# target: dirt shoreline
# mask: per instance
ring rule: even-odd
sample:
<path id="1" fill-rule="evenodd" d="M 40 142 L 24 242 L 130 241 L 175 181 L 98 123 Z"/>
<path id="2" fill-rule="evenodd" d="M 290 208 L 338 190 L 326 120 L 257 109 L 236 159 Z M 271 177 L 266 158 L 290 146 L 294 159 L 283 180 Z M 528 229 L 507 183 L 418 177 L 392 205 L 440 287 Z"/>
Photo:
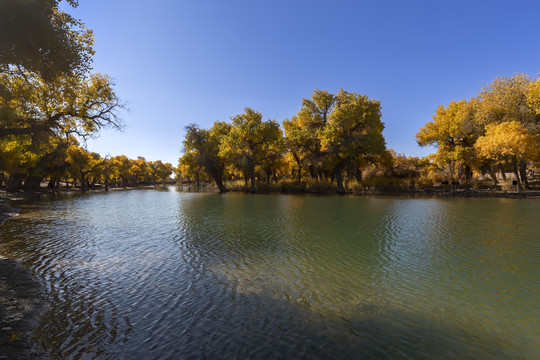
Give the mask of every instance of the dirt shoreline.
<path id="1" fill-rule="evenodd" d="M 0 359 L 33 359 L 40 360 L 49 358 L 44 348 L 33 340 L 33 331 L 36 327 L 39 316 L 45 307 L 44 292 L 41 284 L 33 279 L 31 272 L 15 260 L 6 258 L 0 255 Z M 0 227 L 7 220 L 18 215 L 18 209 L 11 207 L 8 201 L 20 198 L 19 196 L 7 196 L 4 192 L 0 194 Z"/>
<path id="2" fill-rule="evenodd" d="M 30 271 L 20 265 L 17 261 L 0 257 L 0 359 L 34 359 L 38 360 L 49 359 L 47 352 L 33 337 L 33 332 L 36 327 L 39 316 L 45 307 L 42 285 L 34 280 Z"/>

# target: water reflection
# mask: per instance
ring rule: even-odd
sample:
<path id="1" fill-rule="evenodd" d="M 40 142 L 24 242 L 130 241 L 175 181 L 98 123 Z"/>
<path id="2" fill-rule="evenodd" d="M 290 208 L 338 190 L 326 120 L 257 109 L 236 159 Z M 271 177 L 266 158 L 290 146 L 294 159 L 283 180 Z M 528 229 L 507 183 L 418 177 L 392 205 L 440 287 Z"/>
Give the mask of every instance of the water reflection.
<path id="1" fill-rule="evenodd" d="M 464 199 L 460 200 L 290 196 L 250 196 L 235 194 L 186 193 L 173 188 L 143 191 L 111 192 L 105 195 L 54 197 L 37 204 L 24 205 L 20 216 L 0 228 L 2 254 L 21 258 L 47 285 L 51 307 L 42 320 L 38 335 L 56 358 L 351 358 L 534 358 L 540 349 L 538 338 L 539 298 L 539 244 L 533 240 L 540 230 L 534 219 L 540 208 L 538 201 L 503 201 L 495 199 Z"/>

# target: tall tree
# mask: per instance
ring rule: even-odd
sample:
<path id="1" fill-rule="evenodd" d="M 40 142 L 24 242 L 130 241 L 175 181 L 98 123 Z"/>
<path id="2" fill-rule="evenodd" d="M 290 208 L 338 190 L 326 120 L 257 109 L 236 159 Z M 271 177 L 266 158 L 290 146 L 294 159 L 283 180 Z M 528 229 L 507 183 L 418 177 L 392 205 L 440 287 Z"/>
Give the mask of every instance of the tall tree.
<path id="1" fill-rule="evenodd" d="M 179 160 L 177 170 L 179 175 L 183 178 L 187 178 L 190 183 L 192 178 L 196 181 L 196 186 L 200 186 L 200 178 L 203 172 L 202 167 L 196 159 L 194 152 L 185 152 Z"/>
<path id="2" fill-rule="evenodd" d="M 229 134 L 231 127 L 229 124 L 222 122 L 215 122 L 213 126 L 210 130 L 202 129 L 193 124 L 186 126 L 186 134 L 183 142 L 185 151 L 191 153 L 195 160 L 214 181 L 220 192 L 227 192 L 223 182 L 223 176 L 226 163 L 224 158 L 219 153 L 221 141 Z"/>
<path id="3" fill-rule="evenodd" d="M 124 155 L 120 155 L 112 158 L 111 160 L 113 169 L 114 169 L 114 174 L 117 176 L 122 187 L 127 187 L 129 183 L 131 175 L 130 171 L 131 167 L 131 160 Z"/>
<path id="4" fill-rule="evenodd" d="M 327 91 L 315 89 L 312 95 L 309 99 L 303 99 L 301 110 L 287 122 L 285 120 L 284 125 L 287 135 L 287 142 L 291 150 L 295 149 L 295 157 L 309 169 L 311 176 L 317 179 L 322 176 L 324 157 L 321 146 L 321 133 L 327 125 L 329 116 L 335 104 L 335 96 Z"/>
<path id="5" fill-rule="evenodd" d="M 255 167 L 262 164 L 263 161 L 274 155 L 270 151 L 273 145 L 281 141 L 283 135 L 279 125 L 276 120 L 263 121 L 261 113 L 249 108 L 245 108 L 244 114 L 236 115 L 232 120 L 232 128 L 220 145 L 220 156 L 231 159 L 236 163 L 238 167 L 244 169 L 245 177 L 249 177 L 251 185 L 250 190 L 256 192 L 255 181 Z"/>
<path id="6" fill-rule="evenodd" d="M 385 150 L 385 141 L 382 133 L 384 126 L 381 120 L 381 111 L 380 102 L 359 94 L 347 92 L 342 89 L 335 96 L 335 104 L 328 116 L 327 123 L 320 135 L 322 150 L 325 155 L 325 166 L 332 171 L 336 178 L 339 193 L 344 193 L 343 178 L 343 171 L 348 164 L 357 162 L 363 157 L 369 155 L 383 154 Z"/>
<path id="7" fill-rule="evenodd" d="M 306 161 L 309 154 L 307 151 L 307 142 L 308 136 L 306 136 L 306 128 L 300 126 L 298 119 L 298 117 L 294 116 L 290 120 L 286 118 L 283 122 L 283 125 L 285 133 L 285 147 L 289 150 L 290 156 L 294 161 L 295 165 L 294 173 L 295 173 L 297 181 L 300 182 L 302 178 L 302 170 L 306 165 Z"/>
<path id="8" fill-rule="evenodd" d="M 165 182 L 172 173 L 173 171 L 172 164 L 168 163 L 164 163 L 160 160 L 155 161 L 149 161 L 148 166 L 152 179 L 153 185 L 155 186 L 157 181 Z"/>
<path id="9" fill-rule="evenodd" d="M 481 90 L 478 95 L 479 102 L 477 118 L 484 125 L 511 121 L 515 121 L 519 122 L 528 129 L 540 134 L 540 116 L 532 105 L 533 96 L 527 97 L 528 94 L 533 95 L 535 83 L 525 74 L 516 74 L 510 77 L 501 76 L 496 78 L 488 85 Z"/>
<path id="10" fill-rule="evenodd" d="M 478 121 L 476 115 L 477 113 L 478 101 L 475 99 L 469 101 L 463 100 L 455 101 L 451 101 L 447 107 L 440 105 L 437 109 L 432 121 L 427 123 L 416 135 L 417 141 L 420 146 L 437 145 L 436 162 L 449 165 L 452 174 L 456 166 L 464 166 L 466 179 L 470 180 L 471 167 L 476 163 L 476 154 L 474 149 L 474 145 L 477 139 L 482 133 L 483 127 Z"/>
<path id="11" fill-rule="evenodd" d="M 479 101 L 478 114 L 478 121 L 485 125 L 492 124 L 499 124 L 505 122 L 518 122 L 534 136 L 540 135 L 540 112 L 535 101 L 535 90 L 538 80 L 534 81 L 527 74 L 515 74 L 509 77 L 499 76 L 481 90 L 478 96 Z M 528 187 L 527 174 L 526 170 L 528 162 L 532 160 L 530 157 L 521 157 L 518 164 L 521 179 L 525 187 Z"/>

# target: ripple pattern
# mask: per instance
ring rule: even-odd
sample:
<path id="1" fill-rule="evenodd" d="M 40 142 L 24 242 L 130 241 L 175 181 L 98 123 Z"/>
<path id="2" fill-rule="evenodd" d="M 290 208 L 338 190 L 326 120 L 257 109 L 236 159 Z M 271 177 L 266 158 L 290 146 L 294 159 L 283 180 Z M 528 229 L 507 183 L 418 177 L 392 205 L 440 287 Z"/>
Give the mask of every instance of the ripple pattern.
<path id="1" fill-rule="evenodd" d="M 513 358 L 532 359 L 540 352 L 540 264 L 539 225 L 540 204 L 538 200 L 474 199 L 412 199 L 385 197 L 331 197 L 185 193 L 170 187 L 164 191 L 145 190 L 51 197 L 36 204 L 21 204 L 21 214 L 0 227 L 0 254 L 21 259 L 46 286 L 50 307 L 43 316 L 36 335 L 50 351 L 53 359 L 215 358 L 224 359 L 250 358 L 395 359 Z"/>

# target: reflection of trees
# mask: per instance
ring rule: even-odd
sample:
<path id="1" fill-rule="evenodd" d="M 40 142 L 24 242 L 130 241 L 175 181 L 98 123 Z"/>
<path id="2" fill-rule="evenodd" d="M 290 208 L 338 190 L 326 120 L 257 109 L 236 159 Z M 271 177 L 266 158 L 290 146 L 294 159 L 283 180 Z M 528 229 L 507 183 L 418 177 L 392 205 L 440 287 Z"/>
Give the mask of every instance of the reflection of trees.
<path id="1" fill-rule="evenodd" d="M 12 236 L 6 251 L 20 256 L 40 274 L 45 273 L 40 266 L 55 266 L 47 273 L 52 310 L 44 315 L 38 335 L 52 352 L 52 358 L 76 358 L 84 353 L 101 358 L 352 358 L 374 359 L 387 358 L 496 358 L 533 357 L 517 342 L 533 338 L 501 337 L 509 333 L 507 328 L 489 333 L 473 323 L 480 315 L 471 312 L 468 318 L 457 312 L 440 315 L 427 304 L 406 302 L 414 297 L 425 302 L 434 301 L 429 294 L 414 293 L 402 303 L 395 300 L 404 290 L 395 283 L 414 273 L 408 266 L 425 271 L 427 266 L 452 266 L 448 258 L 444 259 L 445 246 L 460 244 L 459 232 L 449 233 L 449 224 L 464 224 L 471 216 L 463 216 L 469 203 L 461 199 L 463 214 L 448 219 L 444 200 L 423 202 L 424 207 L 412 200 L 285 196 L 252 196 L 170 193 L 178 203 L 177 232 L 170 235 L 167 221 L 162 224 L 165 238 L 157 242 L 146 233 L 140 235 L 146 242 L 124 244 L 122 251 L 114 250 L 126 263 L 114 262 L 115 269 L 89 269 L 62 259 L 73 259 L 73 252 L 88 251 L 88 256 L 95 255 L 94 250 L 59 237 L 71 234 L 65 224 L 60 229 L 52 216 L 36 219 L 20 217 L 0 229 L 2 241 Z M 474 218 L 484 231 L 488 222 Z M 56 247 L 48 240 L 53 234 L 60 245 Z M 441 232 L 427 238 L 427 229 Z M 402 278 L 390 272 L 403 270 Z M 148 202 L 137 198 L 137 203 L 147 206 Z M 161 201 L 166 201 L 163 193 L 156 193 Z M 114 251 L 100 243 L 102 251 Z M 411 225 L 412 218 L 424 222 Z M 446 311 L 453 303 L 443 302 Z M 170 209 L 170 203 L 160 204 Z M 135 213 L 132 218 L 142 221 Z"/>
<path id="2" fill-rule="evenodd" d="M 279 244 L 283 239 L 280 229 L 283 221 L 272 205 L 265 202 L 269 198 L 255 197 L 249 198 L 232 194 L 226 197 L 212 194 L 203 194 L 199 196 L 190 196 L 188 201 L 182 201 L 182 208 L 177 225 L 180 231 L 185 232 L 185 239 L 182 240 L 188 249 L 195 252 L 203 261 L 220 262 L 224 263 L 230 260 L 241 259 L 248 261 L 247 257 L 255 257 L 259 261 L 276 252 L 281 252 L 282 248 Z"/>
<path id="3" fill-rule="evenodd" d="M 373 217 L 384 215 L 388 207 L 386 202 L 345 198 L 288 196 L 259 196 L 255 197 L 204 195 L 192 197 L 182 203 L 182 210 L 179 214 L 178 226 L 185 235 L 181 244 L 189 253 L 188 258 L 197 262 L 194 266 L 200 269 L 211 269 L 212 275 L 231 285 L 241 293 L 257 294 L 269 289 L 277 298 L 304 299 L 306 306 L 318 311 L 351 313 L 351 307 L 364 301 L 368 293 L 372 301 L 383 302 L 389 286 L 385 281 L 386 237 Z"/>

